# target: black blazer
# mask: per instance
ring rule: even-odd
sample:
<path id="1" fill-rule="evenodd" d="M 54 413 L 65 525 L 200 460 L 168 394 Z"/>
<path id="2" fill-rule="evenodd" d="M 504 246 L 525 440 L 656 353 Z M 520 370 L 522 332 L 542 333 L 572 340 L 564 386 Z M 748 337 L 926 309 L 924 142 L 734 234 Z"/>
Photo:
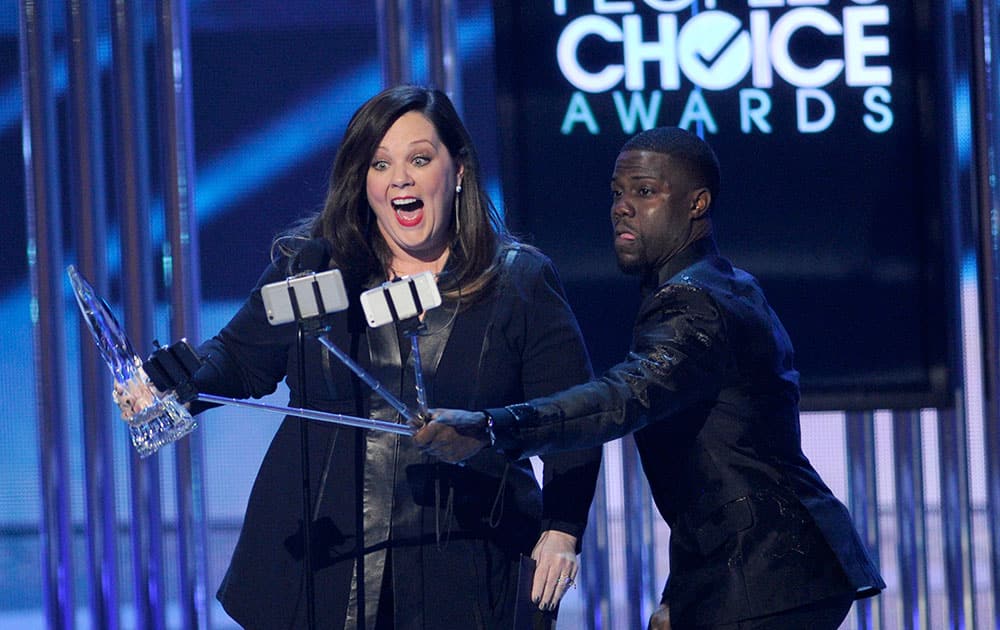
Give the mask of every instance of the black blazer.
<path id="1" fill-rule="evenodd" d="M 355 628 L 355 564 L 364 541 L 366 612 L 371 627 L 386 565 L 391 566 L 396 628 L 511 628 L 519 555 L 529 555 L 541 530 L 555 529 L 582 537 L 599 469 L 600 449 L 544 457 L 544 489 L 540 489 L 529 461 L 511 463 L 497 452 L 484 452 L 462 467 L 442 463 L 419 452 L 408 437 L 318 423 L 309 423 L 312 502 L 316 515 L 313 549 L 318 626 L 325 628 Z M 582 338 L 551 261 L 533 249 L 508 254 L 504 275 L 475 303 L 448 301 L 425 315 L 427 330 L 420 343 L 429 404 L 436 406 L 467 407 L 501 405 L 549 393 L 586 381 L 592 375 Z M 246 628 L 302 628 L 304 623 L 302 575 L 300 420 L 288 419 L 280 426 L 261 465 L 251 493 L 240 537 L 218 596 L 227 612 Z M 258 287 L 286 278 L 284 259 L 270 266 L 243 307 L 218 335 L 201 346 L 207 361 L 195 377 L 199 391 L 240 398 L 268 395 L 286 375 L 291 405 L 396 421 L 399 415 L 366 387 L 357 388 L 349 370 L 311 338 L 305 343 L 302 375 L 295 324 L 269 325 Z M 390 391 L 416 409 L 413 357 L 406 338 L 398 339 L 393 325 L 372 329 L 352 317 L 358 295 L 351 295 L 352 309 L 330 317 L 328 336 L 340 349 L 350 353 Z M 363 514 L 357 514 L 358 494 L 363 493 Z"/>
<path id="2" fill-rule="evenodd" d="M 669 261 L 659 272 L 639 309 L 629 356 L 598 380 L 525 404 L 492 410 L 498 446 L 510 455 L 523 456 L 605 442 L 633 432 L 657 508 L 670 527 L 670 574 L 663 596 L 675 625 L 727 623 L 782 611 L 830 597 L 853 593 L 858 597 L 874 595 L 885 585 L 853 527 L 847 510 L 832 494 L 801 451 L 798 406 L 798 383 L 790 340 L 754 278 L 721 259 L 711 239 L 703 239 Z"/>

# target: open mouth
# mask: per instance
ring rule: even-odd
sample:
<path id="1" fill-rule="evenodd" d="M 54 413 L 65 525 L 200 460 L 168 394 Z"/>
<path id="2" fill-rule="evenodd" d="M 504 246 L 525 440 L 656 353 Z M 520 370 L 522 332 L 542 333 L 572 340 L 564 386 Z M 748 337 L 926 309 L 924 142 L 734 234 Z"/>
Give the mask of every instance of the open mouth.
<path id="1" fill-rule="evenodd" d="M 392 206 L 399 224 L 405 227 L 412 227 L 418 225 L 421 221 L 423 217 L 423 202 L 415 198 L 392 199 Z"/>

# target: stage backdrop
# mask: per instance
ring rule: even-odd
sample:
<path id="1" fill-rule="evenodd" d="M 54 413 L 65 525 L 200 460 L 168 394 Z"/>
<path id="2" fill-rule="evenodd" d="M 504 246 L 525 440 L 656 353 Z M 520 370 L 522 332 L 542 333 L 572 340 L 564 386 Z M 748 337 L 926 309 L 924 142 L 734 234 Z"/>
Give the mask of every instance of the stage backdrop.
<path id="1" fill-rule="evenodd" d="M 558 1 L 526 3 L 495 2 L 505 198 L 510 222 L 557 261 L 599 368 L 623 359 L 637 300 L 634 281 L 624 280 L 616 268 L 611 242 L 609 180 L 619 147 L 632 134 L 652 126 L 675 125 L 700 133 L 715 149 L 722 164 L 722 187 L 713 211 L 718 240 L 725 255 L 758 277 L 794 340 L 806 407 L 814 409 L 900 408 L 941 405 L 948 390 L 946 252 L 940 187 L 950 150 L 933 125 L 939 81 L 930 63 L 939 57 L 922 26 L 934 18 L 928 1 L 720 0 Z"/>

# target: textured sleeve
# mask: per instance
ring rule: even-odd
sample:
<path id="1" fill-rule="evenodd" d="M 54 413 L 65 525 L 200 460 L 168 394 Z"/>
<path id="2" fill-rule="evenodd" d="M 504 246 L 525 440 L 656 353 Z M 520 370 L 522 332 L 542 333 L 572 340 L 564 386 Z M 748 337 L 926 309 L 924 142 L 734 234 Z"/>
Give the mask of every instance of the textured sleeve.
<path id="1" fill-rule="evenodd" d="M 727 349 L 724 321 L 716 302 L 707 291 L 692 285 L 666 285 L 643 303 L 635 325 L 633 349 L 624 361 L 611 368 L 598 379 L 556 394 L 505 408 L 488 410 L 494 418 L 497 446 L 511 457 L 522 457 L 601 444 L 623 436 L 653 422 L 666 422 L 694 405 L 710 403 L 719 391 Z"/>
<path id="2" fill-rule="evenodd" d="M 286 373 L 289 347 L 295 341 L 296 329 L 294 324 L 273 326 L 268 322 L 260 291 L 265 284 L 282 280 L 286 276 L 272 263 L 263 274 L 248 298 L 234 316 L 219 333 L 201 345 L 198 350 L 204 362 L 194 376 L 194 382 L 199 392 L 235 398 L 259 398 L 274 392 Z M 193 408 L 197 413 L 208 406 L 195 403 Z"/>
<path id="3" fill-rule="evenodd" d="M 533 277 L 527 302 L 527 315 L 522 380 L 527 398 L 549 395 L 586 381 L 592 376 L 588 354 L 577 321 L 567 302 L 562 285 L 550 260 L 540 256 L 540 267 Z M 595 488 L 601 460 L 601 447 L 597 447 L 543 456 L 543 530 L 555 529 L 582 538 Z"/>

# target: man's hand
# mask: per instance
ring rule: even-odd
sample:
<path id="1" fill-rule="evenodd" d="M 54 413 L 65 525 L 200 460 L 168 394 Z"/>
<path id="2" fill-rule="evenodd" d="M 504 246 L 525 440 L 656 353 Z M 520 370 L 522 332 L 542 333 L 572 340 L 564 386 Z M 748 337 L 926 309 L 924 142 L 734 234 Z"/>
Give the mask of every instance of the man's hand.
<path id="1" fill-rule="evenodd" d="M 458 463 L 470 458 L 490 443 L 486 425 L 486 418 L 483 413 L 458 410 L 436 409 L 431 412 L 432 420 L 421 428 L 413 437 L 415 445 L 423 452 L 450 463 Z"/>
<path id="2" fill-rule="evenodd" d="M 542 533 L 531 554 L 532 559 L 536 561 L 531 597 L 541 611 L 555 610 L 561 599 L 570 587 L 574 586 L 579 566 L 576 554 L 576 537 L 557 530 L 549 530 Z"/>

